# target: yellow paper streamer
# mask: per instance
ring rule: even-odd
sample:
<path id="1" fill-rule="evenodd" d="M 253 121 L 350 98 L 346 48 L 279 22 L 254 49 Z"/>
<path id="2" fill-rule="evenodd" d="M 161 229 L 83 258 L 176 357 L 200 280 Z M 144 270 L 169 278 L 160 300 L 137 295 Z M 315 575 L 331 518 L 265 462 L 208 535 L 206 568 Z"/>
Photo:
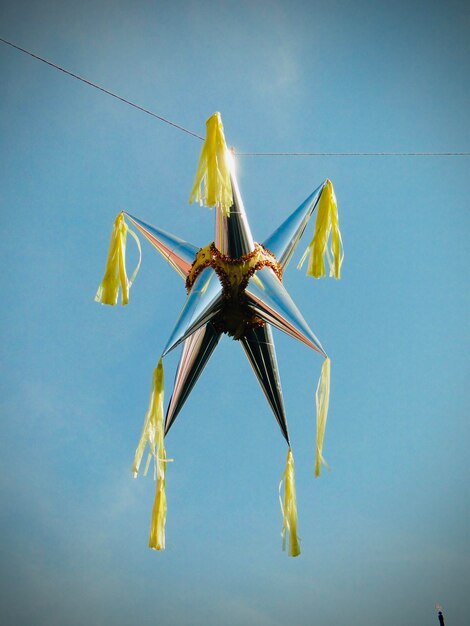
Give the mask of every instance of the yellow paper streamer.
<path id="1" fill-rule="evenodd" d="M 120 286 L 122 291 L 121 296 L 121 301 L 122 305 L 127 305 L 129 300 L 129 290 L 139 270 L 141 261 L 141 248 L 139 240 L 135 233 L 125 224 L 124 213 L 121 212 L 117 217 L 114 224 L 108 254 L 104 276 L 95 296 L 95 300 L 100 303 L 115 306 L 117 303 Z M 129 232 L 136 241 L 139 253 L 139 260 L 136 268 L 130 280 L 128 280 L 126 270 L 126 246 L 127 232 Z"/>
<path id="2" fill-rule="evenodd" d="M 344 255 L 340 230 L 336 198 L 331 181 L 328 179 L 323 188 L 320 198 L 318 207 L 313 239 L 307 248 L 298 265 L 299 270 L 309 255 L 307 274 L 316 278 L 320 278 L 326 276 L 325 263 L 325 255 L 327 258 L 330 270 L 330 275 L 340 280 L 340 273 Z M 328 250 L 328 241 L 331 233 L 331 245 Z"/>
<path id="3" fill-rule="evenodd" d="M 315 477 L 319 477 L 322 463 L 328 470 L 329 467 L 323 456 L 323 445 L 329 405 L 330 385 L 330 359 L 326 358 L 323 364 L 320 378 L 317 386 L 316 395 L 317 424 L 316 427 L 316 447 L 315 472 Z"/>
<path id="4" fill-rule="evenodd" d="M 149 407 L 145 417 L 142 433 L 136 452 L 132 469 L 134 477 L 137 477 L 145 448 L 148 442 L 150 453 L 149 458 L 153 457 L 155 462 L 154 477 L 157 481 L 155 498 L 153 507 L 149 540 L 149 547 L 156 550 L 165 550 L 165 527 L 167 508 L 165 488 L 165 476 L 167 460 L 164 442 L 163 410 L 164 390 L 164 376 L 162 358 L 154 370 L 152 388 Z M 149 462 L 147 461 L 145 473 L 147 473 Z"/>
<path id="5" fill-rule="evenodd" d="M 295 480 L 294 461 L 291 449 L 289 446 L 285 471 L 279 487 L 280 493 L 284 481 L 284 501 L 280 496 L 281 509 L 283 517 L 283 525 L 281 533 L 283 550 L 286 550 L 287 532 L 289 533 L 289 548 L 288 555 L 294 557 L 300 555 L 300 549 L 299 540 L 297 536 L 297 512 L 296 497 Z"/>
<path id="6" fill-rule="evenodd" d="M 225 215 L 229 216 L 231 206 L 233 202 L 230 175 L 230 166 L 231 156 L 226 145 L 220 113 L 216 112 L 206 121 L 206 137 L 202 148 L 192 191 L 189 200 L 189 204 L 195 200 L 208 207 L 217 206 Z"/>
<path id="7" fill-rule="evenodd" d="M 158 478 L 157 481 L 156 494 L 153 507 L 149 539 L 149 548 L 159 551 L 165 549 L 165 529 L 167 509 L 167 505 L 165 487 L 165 478 Z"/>

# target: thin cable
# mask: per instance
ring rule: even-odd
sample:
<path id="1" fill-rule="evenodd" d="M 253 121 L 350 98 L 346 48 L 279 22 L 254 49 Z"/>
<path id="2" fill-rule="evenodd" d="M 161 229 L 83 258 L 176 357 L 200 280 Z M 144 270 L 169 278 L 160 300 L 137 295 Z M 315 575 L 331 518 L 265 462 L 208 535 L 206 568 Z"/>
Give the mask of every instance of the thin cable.
<path id="1" fill-rule="evenodd" d="M 261 157 L 315 157 L 336 156 L 340 157 L 397 156 L 416 156 L 420 157 L 441 156 L 470 156 L 470 152 L 238 152 L 234 151 L 236 156 Z M 106 94 L 163 122 L 177 129 L 204 142 L 204 137 L 131 101 L 124 98 L 99 85 L 72 72 L 11 42 L 0 37 L 1 42 L 30 56 Z"/>
<path id="2" fill-rule="evenodd" d="M 37 55 L 25 49 L 2 38 L 0 38 L 0 42 L 4 43 L 50 66 L 82 82 L 123 102 L 128 105 L 133 107 L 167 124 L 203 141 L 205 139 L 196 133 L 149 110 L 118 95 L 60 66 Z"/>
<path id="3" fill-rule="evenodd" d="M 463 156 L 470 156 L 470 152 L 235 152 L 235 156 L 264 157 L 272 157 L 295 156 L 301 157 L 344 156 L 356 157 L 379 156 Z"/>

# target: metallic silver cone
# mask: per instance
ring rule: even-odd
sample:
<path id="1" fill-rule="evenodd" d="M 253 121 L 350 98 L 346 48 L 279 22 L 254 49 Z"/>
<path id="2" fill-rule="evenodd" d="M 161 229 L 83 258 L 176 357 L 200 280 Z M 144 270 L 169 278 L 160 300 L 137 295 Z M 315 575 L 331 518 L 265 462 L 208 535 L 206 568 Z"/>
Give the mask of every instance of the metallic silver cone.
<path id="1" fill-rule="evenodd" d="M 319 341 L 310 328 L 283 285 L 270 267 L 264 267 L 251 278 L 246 290 L 250 305 L 262 319 L 303 342 L 326 357 L 325 353 Z"/>
<path id="2" fill-rule="evenodd" d="M 289 439 L 288 430 L 285 413 L 281 385 L 276 356 L 274 343 L 270 326 L 267 325 L 263 327 L 250 329 L 241 340 L 244 349 L 247 357 L 258 379 L 260 385 L 271 407 L 283 434 L 289 445 Z"/>
<path id="3" fill-rule="evenodd" d="M 304 232 L 308 222 L 312 214 L 316 207 L 326 181 L 325 181 L 263 242 L 263 245 L 273 253 L 282 267 L 285 268 L 289 262 Z"/>
<path id="4" fill-rule="evenodd" d="M 173 392 L 170 399 L 166 415 L 165 426 L 165 435 L 167 434 L 193 388 L 219 341 L 221 333 L 215 329 L 211 322 L 199 329 L 186 339 L 184 345 L 175 377 Z"/>
<path id="5" fill-rule="evenodd" d="M 254 250 L 254 243 L 235 175 L 232 173 L 231 177 L 233 201 L 229 216 L 223 215 L 220 210 L 216 209 L 215 244 L 218 250 L 224 254 L 232 258 L 237 258 Z"/>
<path id="6" fill-rule="evenodd" d="M 193 245 L 176 236 L 154 227 L 127 213 L 126 215 L 136 227 L 147 239 L 162 255 L 169 264 L 185 279 L 188 274 L 199 248 Z"/>
<path id="7" fill-rule="evenodd" d="M 218 278 L 213 268 L 207 267 L 198 275 L 188 295 L 184 306 L 168 342 L 162 354 L 164 356 L 192 334 L 212 319 L 218 313 L 221 308 L 223 303 L 222 288 Z"/>

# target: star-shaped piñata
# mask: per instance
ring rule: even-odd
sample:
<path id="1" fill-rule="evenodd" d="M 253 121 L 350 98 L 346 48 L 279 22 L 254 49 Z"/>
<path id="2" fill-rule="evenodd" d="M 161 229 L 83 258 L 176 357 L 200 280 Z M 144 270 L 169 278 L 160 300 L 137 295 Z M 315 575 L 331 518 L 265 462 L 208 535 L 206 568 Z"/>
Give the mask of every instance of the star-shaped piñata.
<path id="1" fill-rule="evenodd" d="M 223 334 L 240 341 L 289 447 L 286 470 L 284 476 L 283 537 L 290 532 L 289 553 L 294 556 L 300 553 L 296 532 L 296 514 L 294 468 L 272 331 L 273 326 L 298 339 L 326 358 L 317 392 L 317 446 L 315 474 L 319 475 L 322 461 L 322 445 L 329 400 L 329 360 L 320 342 L 312 331 L 282 283 L 283 274 L 315 209 L 319 207 L 314 237 L 305 255 L 312 251 L 308 273 L 318 277 L 325 274 L 324 255 L 328 257 L 333 274 L 338 278 L 342 258 L 335 197 L 330 181 L 324 181 L 261 245 L 254 241 L 242 201 L 230 155 L 227 150 L 219 114 L 215 114 L 207 121 L 207 134 L 191 199 L 195 197 L 209 206 L 215 205 L 215 240 L 204 248 L 200 248 L 126 213 L 117 217 L 110 249 L 106 274 L 96 298 L 101 302 L 116 305 L 119 285 L 123 291 L 123 304 L 127 303 L 130 284 L 125 274 L 125 238 L 129 230 L 124 220 L 124 215 L 154 246 L 185 281 L 187 293 L 186 301 L 161 357 L 182 344 L 182 349 L 173 389 L 163 426 L 163 374 L 161 358 L 155 373 L 151 401 L 134 465 L 134 474 L 138 472 L 143 452 L 147 442 L 156 467 L 157 491 L 151 528 L 150 547 L 163 550 L 166 507 L 165 484 L 166 456 L 163 442 Z M 332 237 L 331 256 L 326 246 L 331 231 Z M 205 197 L 201 198 L 201 181 L 205 183 Z"/>

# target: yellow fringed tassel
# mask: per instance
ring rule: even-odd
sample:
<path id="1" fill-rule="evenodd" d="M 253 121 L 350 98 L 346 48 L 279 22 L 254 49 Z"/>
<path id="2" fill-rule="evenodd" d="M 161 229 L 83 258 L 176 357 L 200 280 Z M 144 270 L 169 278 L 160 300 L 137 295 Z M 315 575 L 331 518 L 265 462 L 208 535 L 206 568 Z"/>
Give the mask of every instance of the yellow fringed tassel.
<path id="1" fill-rule="evenodd" d="M 156 494 L 153 507 L 149 539 L 149 548 L 156 550 L 165 550 L 165 528 L 167 508 L 165 485 L 165 478 L 158 478 L 156 490 Z"/>
<path id="2" fill-rule="evenodd" d="M 330 359 L 326 358 L 323 364 L 320 378 L 317 387 L 315 399 L 316 399 L 317 420 L 316 431 L 316 448 L 315 471 L 315 477 L 319 477 L 322 463 L 328 470 L 329 467 L 323 456 L 323 445 L 327 418 L 328 414 L 330 390 Z"/>
<path id="3" fill-rule="evenodd" d="M 163 550 L 165 546 L 165 526 L 167 509 L 165 487 L 165 476 L 167 460 L 164 442 L 163 408 L 164 392 L 164 376 L 162 358 L 154 370 L 152 388 L 149 407 L 144 422 L 142 433 L 136 452 L 132 469 L 134 477 L 137 477 L 145 448 L 148 442 L 150 452 L 147 461 L 144 474 L 146 474 L 152 457 L 155 463 L 154 477 L 157 481 L 155 501 L 153 507 L 149 541 L 149 547 L 156 550 Z"/>
<path id="4" fill-rule="evenodd" d="M 325 255 L 327 258 L 330 270 L 330 275 L 340 280 L 340 273 L 344 255 L 340 230 L 336 198 L 331 180 L 327 180 L 324 186 L 320 197 L 315 226 L 313 239 L 307 248 L 298 265 L 299 270 L 309 255 L 307 274 L 316 278 L 320 278 L 326 276 L 325 263 Z M 331 233 L 331 245 L 328 250 L 328 241 Z"/>
<path id="5" fill-rule="evenodd" d="M 103 304 L 116 305 L 120 286 L 122 290 L 121 301 L 123 306 L 128 303 L 128 283 L 125 265 L 125 257 L 127 230 L 123 213 L 120 213 L 115 220 L 112 233 L 104 276 L 96 294 L 95 300 Z"/>
<path id="6" fill-rule="evenodd" d="M 206 121 L 206 137 L 202 148 L 192 191 L 189 200 L 189 204 L 195 200 L 208 207 L 217 206 L 225 215 L 229 216 L 231 206 L 233 202 L 230 175 L 230 166 L 231 156 L 226 145 L 220 113 L 216 112 Z"/>
<path id="7" fill-rule="evenodd" d="M 118 298 L 119 288 L 121 286 L 121 301 L 122 305 L 128 304 L 129 298 L 129 290 L 138 272 L 141 261 L 141 250 L 140 243 L 136 235 L 127 225 L 124 218 L 124 214 L 122 211 L 117 217 L 114 223 L 104 276 L 96 294 L 95 299 L 99 303 L 116 306 Z M 136 268 L 130 280 L 128 280 L 126 270 L 126 244 L 127 232 L 131 233 L 137 244 L 139 252 L 139 260 Z"/>
<path id="8" fill-rule="evenodd" d="M 300 555 L 300 549 L 299 540 L 297 536 L 297 510 L 296 497 L 295 480 L 294 461 L 291 449 L 289 446 L 285 471 L 280 486 L 280 490 L 282 486 L 282 482 L 284 482 L 284 500 L 280 499 L 283 518 L 283 525 L 281 533 L 283 544 L 283 551 L 286 548 L 287 532 L 289 533 L 289 548 L 288 555 L 294 557 Z"/>

